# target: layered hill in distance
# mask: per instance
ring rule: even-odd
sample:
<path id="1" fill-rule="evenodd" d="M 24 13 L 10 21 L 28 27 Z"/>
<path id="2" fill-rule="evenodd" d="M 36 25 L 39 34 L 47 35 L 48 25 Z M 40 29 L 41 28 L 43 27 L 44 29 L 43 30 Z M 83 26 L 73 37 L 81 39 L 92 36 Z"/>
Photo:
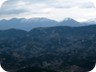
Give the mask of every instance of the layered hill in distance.
<path id="1" fill-rule="evenodd" d="M 9 20 L 2 19 L 4 20 L 0 20 L 0 30 L 13 29 L 19 29 L 29 31 L 34 28 L 41 27 L 47 27 L 60 26 L 69 26 L 73 27 L 84 26 L 92 24 L 90 25 L 95 24 L 96 24 L 96 20 L 95 19 L 93 20 L 89 20 L 86 22 L 79 22 L 71 18 L 67 18 L 60 22 L 46 18 L 32 18 L 28 19 L 22 18 L 13 18 Z"/>
<path id="2" fill-rule="evenodd" d="M 86 72 L 92 70 L 96 62 L 96 25 L 90 25 L 90 26 L 72 27 L 63 26 L 47 27 L 42 27 L 33 29 L 27 32 L 27 31 L 15 29 L 3 30 L 0 31 L 0 57 L 1 65 L 6 71 L 13 72 L 25 72 L 23 71 L 30 72 L 51 72 Z"/>
<path id="3" fill-rule="evenodd" d="M 23 71 L 30 72 L 45 72 L 73 72 L 74 69 L 74 72 L 84 72 L 92 70 L 93 67 L 96 62 L 96 21 L 94 20 L 89 20 L 86 22 L 79 22 L 75 20 L 70 18 L 66 18 L 66 19 L 60 22 L 57 22 L 57 21 L 45 18 L 34 18 L 28 19 L 20 18 L 22 19 L 12 18 L 14 19 L 6 20 L 0 20 L 0 58 L 1 66 L 7 71 L 12 72 L 10 71 L 17 72 L 25 72 Z"/>

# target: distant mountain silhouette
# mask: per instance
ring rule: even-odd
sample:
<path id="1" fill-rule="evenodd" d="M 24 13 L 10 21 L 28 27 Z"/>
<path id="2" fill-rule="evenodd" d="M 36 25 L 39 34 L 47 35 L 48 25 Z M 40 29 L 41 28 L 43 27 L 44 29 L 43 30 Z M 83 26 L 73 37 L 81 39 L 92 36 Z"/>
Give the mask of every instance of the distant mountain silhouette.
<path id="1" fill-rule="evenodd" d="M 2 19 L 4 20 L 0 20 L 0 30 L 4 30 L 14 28 L 15 29 L 19 29 L 29 31 L 34 28 L 43 27 L 47 27 L 60 26 L 69 26 L 73 27 L 84 26 L 91 24 L 92 24 L 94 23 L 86 22 L 82 23 L 75 20 L 71 18 L 66 18 L 62 21 L 61 22 L 57 22 L 57 21 L 46 18 L 32 18 L 28 19 L 22 18 L 13 18 L 9 20 Z"/>
<path id="2" fill-rule="evenodd" d="M 72 26 L 70 27 L 82 26 L 82 24 L 81 24 L 75 20 L 71 18 L 67 18 L 65 19 L 61 22 L 60 23 L 61 26 Z"/>
<path id="3" fill-rule="evenodd" d="M 90 19 L 84 22 L 85 23 L 89 25 L 96 24 L 96 18 L 92 19 Z"/>
<path id="4" fill-rule="evenodd" d="M 17 19 L 19 18 L 12 18 L 14 19 L 6 20 L 1 20 L 0 23 L 0 29 L 2 30 L 14 28 L 16 29 L 20 29 L 28 31 L 32 29 L 32 28 L 43 27 L 48 27 L 55 26 L 58 22 L 55 21 L 50 19 L 44 18 L 33 18 L 27 19 L 23 18 Z"/>

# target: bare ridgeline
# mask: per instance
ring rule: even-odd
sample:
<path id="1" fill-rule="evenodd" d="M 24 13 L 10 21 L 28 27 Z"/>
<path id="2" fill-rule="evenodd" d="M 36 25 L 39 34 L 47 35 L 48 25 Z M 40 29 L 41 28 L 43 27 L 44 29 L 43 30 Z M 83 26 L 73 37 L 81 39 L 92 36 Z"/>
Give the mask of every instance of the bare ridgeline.
<path id="1" fill-rule="evenodd" d="M 28 31 L 17 29 L 0 30 L 0 57 L 1 65 L 6 71 L 11 72 L 87 72 L 93 69 L 95 65 L 96 61 L 96 25 L 90 25 L 86 26 L 74 26 L 76 27 L 70 26 L 72 27 L 66 26 L 61 26 L 45 27 L 33 28 L 32 30 Z"/>

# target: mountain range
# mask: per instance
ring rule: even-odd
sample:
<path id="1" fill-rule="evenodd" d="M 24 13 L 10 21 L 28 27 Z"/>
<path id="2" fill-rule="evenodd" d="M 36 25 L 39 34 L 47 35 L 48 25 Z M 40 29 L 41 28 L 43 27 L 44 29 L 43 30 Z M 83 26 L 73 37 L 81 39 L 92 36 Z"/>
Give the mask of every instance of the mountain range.
<path id="1" fill-rule="evenodd" d="M 13 72 L 54 72 L 86 72 L 92 70 L 96 62 L 96 19 L 89 20 L 85 22 L 79 22 L 71 18 L 67 18 L 62 21 L 59 22 L 57 21 L 45 18 L 33 18 L 27 19 L 23 18 L 17 19 L 19 18 L 12 18 L 14 19 L 6 20 L 0 20 L 0 59 L 1 65 L 6 71 Z"/>
<path id="2" fill-rule="evenodd" d="M 43 71 L 48 72 L 86 72 L 92 70 L 96 62 L 96 25 L 88 25 L 90 26 L 72 27 L 64 26 L 46 27 L 35 28 L 29 31 L 20 30 L 16 29 L 0 30 L 0 59 L 1 65 L 6 71 L 11 72 L 45 72 Z"/>
<path id="3" fill-rule="evenodd" d="M 13 29 L 19 29 L 29 31 L 34 28 L 43 27 L 47 27 L 60 26 L 69 26 L 73 27 L 84 26 L 92 24 L 96 24 L 96 20 L 95 19 L 93 20 L 89 20 L 86 22 L 79 22 L 71 18 L 66 18 L 62 21 L 59 22 L 57 21 L 46 18 L 32 18 L 28 19 L 22 18 L 13 18 L 9 20 L 2 19 L 4 20 L 0 20 L 0 30 Z"/>

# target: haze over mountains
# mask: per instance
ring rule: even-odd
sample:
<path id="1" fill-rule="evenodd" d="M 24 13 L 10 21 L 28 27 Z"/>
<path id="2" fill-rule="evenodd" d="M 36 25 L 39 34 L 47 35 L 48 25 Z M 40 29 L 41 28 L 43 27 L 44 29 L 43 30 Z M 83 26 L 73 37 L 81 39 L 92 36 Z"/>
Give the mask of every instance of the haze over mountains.
<path id="1" fill-rule="evenodd" d="M 13 18 L 9 20 L 2 19 L 4 20 L 0 20 L 0 30 L 13 29 L 11 28 L 15 29 L 19 29 L 29 31 L 34 28 L 41 27 L 46 27 L 59 26 L 69 26 L 73 27 L 84 26 L 92 24 L 96 24 L 96 20 L 94 19 L 95 20 L 90 20 L 86 22 L 79 22 L 71 18 L 67 18 L 60 22 L 57 22 L 57 21 L 46 18 L 32 18 L 28 19 L 22 18 L 17 19 L 19 18 Z"/>

